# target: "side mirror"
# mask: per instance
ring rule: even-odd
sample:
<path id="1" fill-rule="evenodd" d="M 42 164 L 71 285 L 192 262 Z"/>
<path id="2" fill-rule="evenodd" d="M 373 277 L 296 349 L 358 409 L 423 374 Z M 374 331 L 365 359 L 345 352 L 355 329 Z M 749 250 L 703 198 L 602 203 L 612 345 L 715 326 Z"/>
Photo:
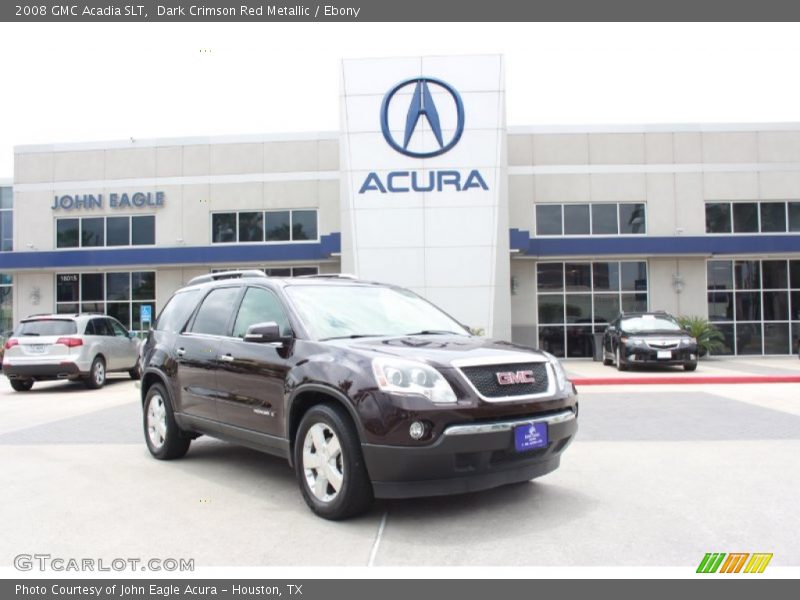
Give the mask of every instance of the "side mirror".
<path id="1" fill-rule="evenodd" d="M 133 330 L 129 330 L 128 333 L 128 337 L 131 339 L 133 339 L 137 337 L 137 333 Z"/>
<path id="2" fill-rule="evenodd" d="M 244 341 L 254 343 L 280 343 L 284 341 L 279 325 L 273 321 L 254 324 L 248 327 L 244 337 Z"/>

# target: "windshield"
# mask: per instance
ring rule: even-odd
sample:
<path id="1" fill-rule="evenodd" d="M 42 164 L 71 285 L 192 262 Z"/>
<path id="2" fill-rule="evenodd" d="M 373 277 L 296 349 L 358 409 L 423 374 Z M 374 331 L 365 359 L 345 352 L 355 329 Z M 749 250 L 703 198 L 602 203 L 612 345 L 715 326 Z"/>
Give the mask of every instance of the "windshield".
<path id="1" fill-rule="evenodd" d="M 75 322 L 71 320 L 59 319 L 38 319 L 38 320 L 22 322 L 19 327 L 15 332 L 15 336 L 54 336 L 75 334 L 77 330 Z"/>
<path id="2" fill-rule="evenodd" d="M 398 336 L 416 333 L 449 333 L 468 336 L 463 327 L 434 306 L 409 291 L 387 287 L 356 285 L 299 285 L 285 287 L 286 291 L 312 336 L 319 339 L 366 336 Z"/>
<path id="3" fill-rule="evenodd" d="M 670 318 L 651 315 L 643 315 L 645 316 L 627 318 L 623 319 L 620 327 L 623 331 L 631 333 L 657 332 L 678 332 L 683 331 L 677 322 Z"/>

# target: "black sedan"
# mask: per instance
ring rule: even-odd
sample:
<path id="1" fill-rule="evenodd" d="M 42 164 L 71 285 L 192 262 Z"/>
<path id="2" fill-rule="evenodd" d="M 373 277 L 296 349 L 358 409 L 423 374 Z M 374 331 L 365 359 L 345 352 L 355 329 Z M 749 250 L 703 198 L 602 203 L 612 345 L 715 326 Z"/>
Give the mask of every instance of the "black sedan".
<path id="1" fill-rule="evenodd" d="M 615 364 L 618 370 L 623 371 L 634 365 L 682 365 L 686 371 L 694 371 L 697 367 L 698 352 L 697 341 L 684 331 L 674 317 L 661 311 L 650 313 L 629 313 L 620 315 L 606 329 L 603 339 L 603 364 L 608 365 Z"/>

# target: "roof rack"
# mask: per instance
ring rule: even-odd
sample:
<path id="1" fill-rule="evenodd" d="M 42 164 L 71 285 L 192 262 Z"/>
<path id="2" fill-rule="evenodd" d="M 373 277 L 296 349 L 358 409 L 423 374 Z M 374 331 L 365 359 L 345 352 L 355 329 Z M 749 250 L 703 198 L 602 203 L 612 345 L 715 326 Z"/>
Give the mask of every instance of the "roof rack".
<path id="1" fill-rule="evenodd" d="M 235 270 L 212 273 L 195 277 L 190 280 L 187 285 L 193 285 L 203 283 L 207 283 L 220 280 L 242 278 L 248 278 L 255 277 L 266 278 L 267 276 L 263 271 L 253 269 L 249 270 Z"/>
<path id="2" fill-rule="evenodd" d="M 324 278 L 341 279 L 356 280 L 359 278 L 353 274 L 343 273 L 326 273 L 324 274 L 313 274 L 296 276 L 295 279 L 308 278 Z"/>

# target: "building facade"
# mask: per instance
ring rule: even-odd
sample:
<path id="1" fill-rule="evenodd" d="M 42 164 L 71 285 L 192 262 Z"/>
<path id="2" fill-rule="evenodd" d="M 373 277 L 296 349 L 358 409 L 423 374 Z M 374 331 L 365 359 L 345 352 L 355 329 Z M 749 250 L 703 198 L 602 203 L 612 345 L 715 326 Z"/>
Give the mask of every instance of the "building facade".
<path id="1" fill-rule="evenodd" d="M 592 336 L 621 311 L 654 310 L 711 318 L 725 335 L 724 355 L 796 354 L 800 337 L 800 124 L 568 127 L 506 126 L 505 73 L 500 55 L 342 61 L 339 132 L 148 140 L 16 147 L 13 186 L 2 186 L 0 274 L 0 304 L 9 323 L 33 313 L 99 311 L 113 315 L 132 329 L 142 330 L 175 290 L 197 274 L 234 267 L 259 268 L 277 276 L 344 272 L 410 287 L 475 329 L 568 357 L 591 357 Z"/>

